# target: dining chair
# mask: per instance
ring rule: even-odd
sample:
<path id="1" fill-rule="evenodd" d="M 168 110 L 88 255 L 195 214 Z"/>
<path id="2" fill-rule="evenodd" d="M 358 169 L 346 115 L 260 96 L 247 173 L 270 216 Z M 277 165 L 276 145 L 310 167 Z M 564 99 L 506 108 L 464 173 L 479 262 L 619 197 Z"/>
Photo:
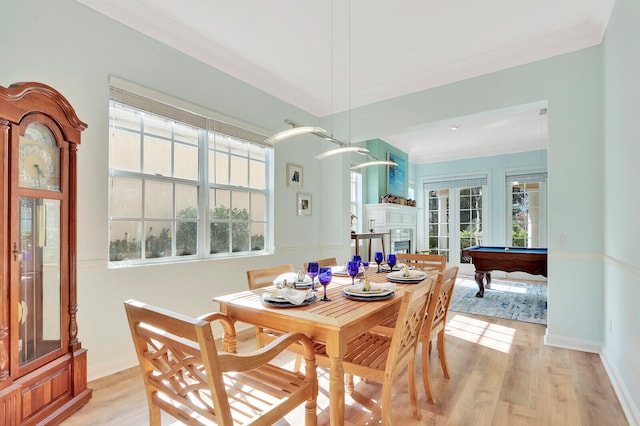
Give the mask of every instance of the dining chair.
<path id="1" fill-rule="evenodd" d="M 337 261 L 335 257 L 330 258 L 322 259 L 315 261 L 317 262 L 319 267 L 324 267 L 337 266 Z M 305 262 L 303 266 L 305 272 L 307 269 L 307 262 Z"/>
<path id="2" fill-rule="evenodd" d="M 415 363 L 417 347 L 425 316 L 425 312 L 431 296 L 436 277 L 432 276 L 421 283 L 407 288 L 403 293 L 396 327 L 385 332 L 379 333 L 371 329 L 348 343 L 346 352 L 343 358 L 343 369 L 348 376 L 347 385 L 347 390 L 350 394 L 354 392 L 353 375 L 358 376 L 366 380 L 371 380 L 382 384 L 382 407 L 381 416 L 383 425 L 390 425 L 392 417 L 391 410 L 392 390 L 393 382 L 402 372 L 406 371 L 408 375 L 409 394 L 414 416 L 421 419 L 421 413 L 418 406 L 415 379 Z M 329 361 L 327 354 L 316 345 L 316 359 L 319 366 L 327 365 Z"/>
<path id="3" fill-rule="evenodd" d="M 305 425 L 317 425 L 316 403 L 318 388 L 315 360 L 311 340 L 301 333 L 284 334 L 270 344 L 254 352 L 236 354 L 234 322 L 226 315 L 217 312 L 194 318 L 178 314 L 134 300 L 128 300 L 124 304 L 145 386 L 151 426 L 161 425 L 161 410 L 180 421 L 190 425 L 212 424 L 229 425 L 236 424 L 271 425 L 304 402 L 305 406 Z M 294 343 L 304 348 L 305 368 L 304 374 L 275 366 L 268 363 Z M 222 351 L 217 350 L 211 325 L 212 321 L 220 321 L 224 331 Z"/>
<path id="4" fill-rule="evenodd" d="M 426 272 L 431 271 L 443 272 L 446 267 L 446 255 L 437 255 L 418 253 L 396 253 L 397 263 L 404 263 L 422 270 Z"/>
<path id="5" fill-rule="evenodd" d="M 248 286 L 250 290 L 266 287 L 272 285 L 275 278 L 282 274 L 286 273 L 295 272 L 293 265 L 281 265 L 265 268 L 246 271 Z"/>
<path id="6" fill-rule="evenodd" d="M 427 273 L 443 272 L 446 267 L 446 255 L 434 255 L 419 253 L 414 254 L 408 253 L 396 253 L 397 263 L 404 263 L 417 268 Z M 382 322 L 382 325 L 388 327 L 393 327 L 396 321 L 397 316 L 393 315 Z"/>
<path id="7" fill-rule="evenodd" d="M 295 272 L 293 265 L 279 265 L 265 268 L 247 271 L 247 282 L 250 290 L 261 288 L 273 285 L 273 280 L 282 274 Z M 276 339 L 285 332 L 273 329 L 267 329 L 256 326 L 256 342 L 259 349 L 266 344 Z M 302 362 L 302 357 L 300 352 L 296 346 L 292 347 L 297 354 L 294 367 L 296 371 L 300 370 Z"/>
<path id="8" fill-rule="evenodd" d="M 431 386 L 429 371 L 429 359 L 431 351 L 431 343 L 436 336 L 438 355 L 444 375 L 447 379 L 450 377 L 446 355 L 445 340 L 445 328 L 447 321 L 448 312 L 458 272 L 458 266 L 449 268 L 438 274 L 441 277 L 436 284 L 434 291 L 434 295 L 427 310 L 427 315 L 420 339 L 422 346 L 422 375 L 425 392 L 430 403 L 436 403 Z"/>

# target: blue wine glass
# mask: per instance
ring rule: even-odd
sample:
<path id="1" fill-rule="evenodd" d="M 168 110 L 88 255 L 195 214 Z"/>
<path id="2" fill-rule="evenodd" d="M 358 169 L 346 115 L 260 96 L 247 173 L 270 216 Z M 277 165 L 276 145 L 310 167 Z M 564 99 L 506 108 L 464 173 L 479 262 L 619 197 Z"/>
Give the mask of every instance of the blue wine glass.
<path id="1" fill-rule="evenodd" d="M 355 278 L 358 274 L 360 265 L 360 262 L 356 261 L 349 261 L 347 265 L 347 271 L 350 276 L 351 276 L 352 280 L 352 285 L 356 284 L 355 283 Z"/>
<path id="2" fill-rule="evenodd" d="M 389 254 L 388 257 L 387 262 L 390 268 L 390 271 L 393 271 L 393 267 L 396 265 L 396 255 L 394 254 Z"/>
<path id="3" fill-rule="evenodd" d="M 375 255 L 375 260 L 377 264 L 377 273 L 380 273 L 381 271 L 380 267 L 383 260 L 384 260 L 383 253 L 381 252 L 376 252 Z"/>
<path id="4" fill-rule="evenodd" d="M 327 297 L 326 289 L 327 285 L 331 282 L 332 278 L 332 272 L 331 267 L 321 267 L 319 270 L 319 274 L 318 276 L 320 284 L 324 287 L 324 294 L 322 299 L 320 300 L 324 301 L 328 301 L 332 300 Z"/>
<path id="5" fill-rule="evenodd" d="M 358 261 L 356 262 L 361 263 L 362 261 L 362 260 L 361 256 L 357 255 L 354 255 L 352 259 L 354 261 Z"/>
<path id="6" fill-rule="evenodd" d="M 319 270 L 319 266 L 318 262 L 308 262 L 307 267 L 307 273 L 312 280 L 311 289 L 312 292 L 318 292 L 315 288 L 315 277 L 318 276 Z"/>

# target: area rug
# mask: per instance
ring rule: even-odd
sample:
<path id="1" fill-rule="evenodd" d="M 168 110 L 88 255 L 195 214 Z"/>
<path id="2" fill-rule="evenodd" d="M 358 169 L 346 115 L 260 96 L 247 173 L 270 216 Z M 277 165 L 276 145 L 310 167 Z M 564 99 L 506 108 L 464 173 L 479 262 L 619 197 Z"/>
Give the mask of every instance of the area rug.
<path id="1" fill-rule="evenodd" d="M 547 324 L 547 286 L 542 284 L 524 283 L 508 281 L 492 280 L 491 289 L 485 289 L 483 298 L 474 297 L 479 289 L 474 279 L 470 277 L 459 276 L 457 280 L 449 310 L 453 311 L 501 318 L 543 324 Z"/>

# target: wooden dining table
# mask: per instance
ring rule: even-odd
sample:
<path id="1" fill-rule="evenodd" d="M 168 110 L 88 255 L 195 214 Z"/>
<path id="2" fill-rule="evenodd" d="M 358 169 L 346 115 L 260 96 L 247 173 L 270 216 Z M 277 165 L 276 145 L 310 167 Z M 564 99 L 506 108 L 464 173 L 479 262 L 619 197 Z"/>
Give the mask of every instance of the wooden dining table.
<path id="1" fill-rule="evenodd" d="M 348 342 L 399 311 L 401 299 L 401 288 L 410 284 L 396 284 L 396 292 L 392 298 L 378 301 L 358 301 L 345 298 L 342 294 L 342 287 L 351 284 L 351 277 L 334 276 L 327 288 L 327 294 L 331 301 L 321 301 L 323 290 L 318 284 L 318 300 L 308 305 L 283 308 L 267 306 L 261 302 L 262 293 L 273 291 L 273 287 L 245 291 L 214 297 L 213 301 L 220 305 L 220 311 L 238 321 L 249 323 L 258 326 L 289 332 L 302 332 L 315 342 L 326 344 L 326 351 L 330 359 L 330 402 L 330 425 L 344 425 L 345 391 L 344 372 L 342 362 Z M 387 273 L 376 273 L 376 269 L 372 268 L 366 273 L 372 283 L 387 283 Z"/>

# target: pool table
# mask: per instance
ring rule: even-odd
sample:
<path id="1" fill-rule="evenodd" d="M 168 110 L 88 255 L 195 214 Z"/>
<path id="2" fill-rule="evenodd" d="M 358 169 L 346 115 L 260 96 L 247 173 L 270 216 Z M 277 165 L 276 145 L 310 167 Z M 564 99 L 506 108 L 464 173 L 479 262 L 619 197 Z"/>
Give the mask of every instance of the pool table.
<path id="1" fill-rule="evenodd" d="M 538 275 L 547 276 L 547 248 L 539 248 L 505 247 L 474 246 L 462 250 L 462 257 L 470 258 L 475 267 L 475 280 L 479 288 L 476 297 L 484 297 L 484 288 L 490 288 L 491 280 L 490 272 L 494 270 L 509 272 L 514 272 L 518 271 Z M 483 283 L 486 277 L 486 285 Z"/>

